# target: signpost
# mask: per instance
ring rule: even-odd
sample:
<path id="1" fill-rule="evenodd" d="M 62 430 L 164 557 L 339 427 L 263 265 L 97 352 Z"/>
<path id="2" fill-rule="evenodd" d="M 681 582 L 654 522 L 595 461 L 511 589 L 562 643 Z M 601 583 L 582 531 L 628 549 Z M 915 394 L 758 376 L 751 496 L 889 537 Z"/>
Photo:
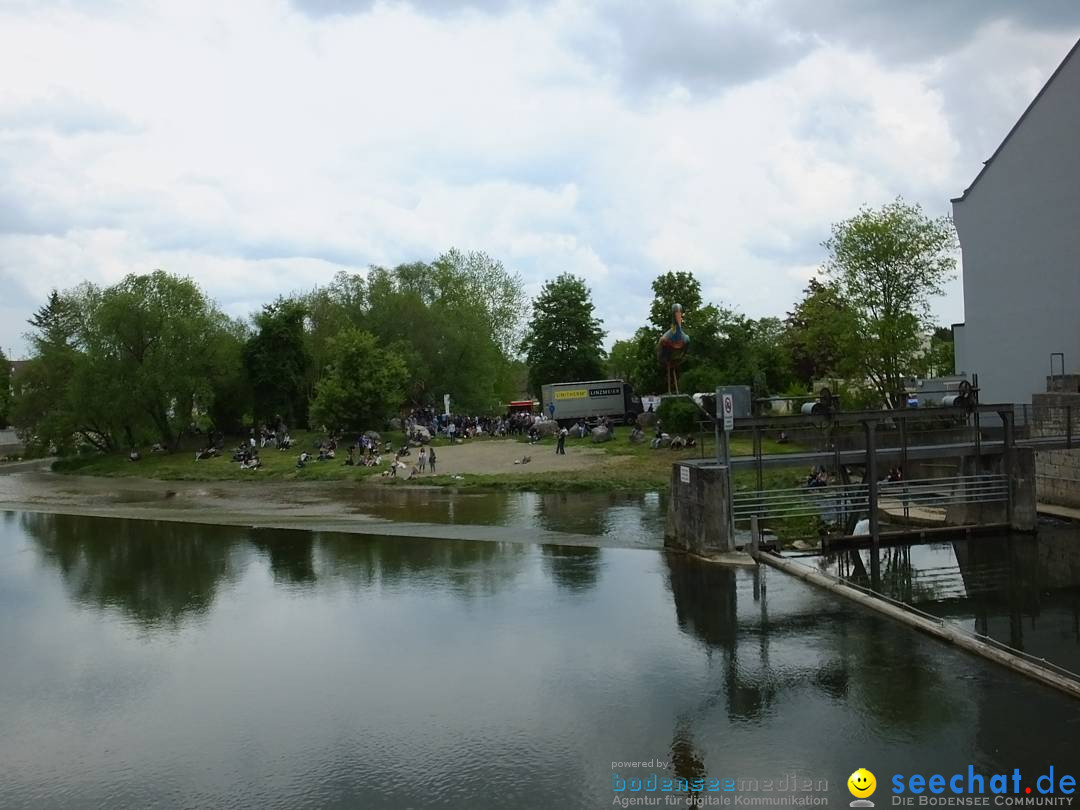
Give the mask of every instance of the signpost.
<path id="1" fill-rule="evenodd" d="M 728 518 L 729 531 L 734 538 L 734 525 L 732 487 L 732 479 L 730 471 L 730 452 L 729 445 L 730 435 L 734 426 L 734 398 L 732 394 L 719 391 L 716 400 L 717 413 L 715 421 L 717 438 L 717 461 L 726 468 L 728 495 Z M 721 419 L 723 424 L 723 433 L 721 433 Z"/>

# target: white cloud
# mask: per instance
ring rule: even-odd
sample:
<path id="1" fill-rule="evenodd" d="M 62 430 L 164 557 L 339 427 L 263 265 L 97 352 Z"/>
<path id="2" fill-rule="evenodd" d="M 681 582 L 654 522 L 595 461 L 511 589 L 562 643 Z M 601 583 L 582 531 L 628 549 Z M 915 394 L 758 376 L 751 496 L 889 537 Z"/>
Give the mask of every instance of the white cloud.
<path id="1" fill-rule="evenodd" d="M 244 0 L 156 4 L 117 0 L 101 7 L 68 2 L 0 4 L 0 232 L 1 346 L 20 346 L 24 322 L 49 289 L 161 267 L 192 275 L 231 312 L 241 315 L 276 295 L 329 279 L 334 270 L 431 258 L 452 246 L 487 251 L 523 273 L 531 292 L 560 271 L 585 275 L 612 338 L 625 337 L 646 319 L 650 279 L 666 269 L 693 269 L 707 291 L 755 316 L 784 313 L 798 297 L 832 222 L 902 193 L 937 215 L 963 189 L 1076 36 L 1023 20 L 984 13 L 945 50 L 879 54 L 856 42 L 858 26 L 841 27 L 831 40 L 826 26 L 784 16 L 784 5 L 690 2 L 657 13 L 655 4 L 479 2 L 457 9 L 453 4 Z M 958 284 L 939 308 L 944 323 L 962 317 Z"/>

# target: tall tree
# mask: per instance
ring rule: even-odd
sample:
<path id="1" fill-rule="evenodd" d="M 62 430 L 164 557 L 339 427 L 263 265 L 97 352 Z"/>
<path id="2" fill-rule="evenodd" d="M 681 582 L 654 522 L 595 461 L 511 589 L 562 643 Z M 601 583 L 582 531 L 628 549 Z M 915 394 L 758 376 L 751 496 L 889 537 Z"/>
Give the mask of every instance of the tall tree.
<path id="1" fill-rule="evenodd" d="M 257 420 L 270 424 L 277 418 L 284 419 L 289 426 L 306 426 L 308 413 L 309 373 L 311 359 L 305 342 L 304 323 L 306 308 L 302 302 L 290 299 L 280 298 L 253 317 L 256 332 L 248 341 L 244 349 L 244 362 L 252 388 L 254 414 Z"/>
<path id="2" fill-rule="evenodd" d="M 405 364 L 396 353 L 380 346 L 376 336 L 351 327 L 340 333 L 330 343 L 330 362 L 327 372 L 317 385 L 316 394 L 311 407 L 312 422 L 335 432 L 348 429 L 360 430 L 383 427 L 384 421 L 399 408 L 404 400 L 406 372 Z"/>
<path id="3" fill-rule="evenodd" d="M 600 320 L 595 317 L 591 294 L 583 279 L 569 274 L 563 274 L 552 280 L 548 281 L 533 302 L 531 318 L 526 329 L 522 344 L 529 369 L 529 388 L 538 396 L 544 383 L 602 378 L 605 372 L 605 354 L 601 344 L 605 334 Z"/>
<path id="4" fill-rule="evenodd" d="M 33 444 L 63 449 L 85 443 L 105 451 L 119 444 L 153 440 L 174 447 L 193 420 L 197 408 L 208 409 L 214 402 L 216 381 L 222 374 L 238 372 L 219 363 L 221 345 L 230 322 L 191 280 L 156 271 L 147 275 L 130 275 L 112 287 L 101 289 L 87 283 L 61 294 L 55 292 L 30 321 L 35 354 L 22 377 L 15 412 L 16 422 Z"/>
<path id="5" fill-rule="evenodd" d="M 913 369 L 921 347 L 922 335 L 930 330 L 930 297 L 942 294 L 942 284 L 954 276 L 957 239 L 950 218 L 929 219 L 918 205 L 909 204 L 899 199 L 876 210 L 864 208 L 855 217 L 833 225 L 831 237 L 823 244 L 829 254 L 823 270 L 854 314 L 856 339 L 850 348 L 861 371 L 885 402 L 896 405 L 904 376 Z"/>
<path id="6" fill-rule="evenodd" d="M 786 320 L 785 347 L 791 359 L 793 375 L 797 381 L 808 389 L 815 381 L 834 375 L 846 376 L 850 373 L 857 373 L 857 363 L 852 363 L 857 317 L 842 297 L 835 284 L 824 283 L 812 277 L 802 299 L 788 315 Z"/>
<path id="7" fill-rule="evenodd" d="M 651 326 L 661 334 L 671 326 L 674 304 L 680 304 L 683 312 L 684 325 L 688 332 L 694 327 L 697 313 L 703 304 L 700 283 L 690 271 L 671 271 L 658 276 L 652 283 L 654 297 L 650 307 L 649 320 Z"/>
<path id="8" fill-rule="evenodd" d="M 8 423 L 11 401 L 11 367 L 8 359 L 1 349 L 0 351 L 0 428 L 7 427 Z"/>

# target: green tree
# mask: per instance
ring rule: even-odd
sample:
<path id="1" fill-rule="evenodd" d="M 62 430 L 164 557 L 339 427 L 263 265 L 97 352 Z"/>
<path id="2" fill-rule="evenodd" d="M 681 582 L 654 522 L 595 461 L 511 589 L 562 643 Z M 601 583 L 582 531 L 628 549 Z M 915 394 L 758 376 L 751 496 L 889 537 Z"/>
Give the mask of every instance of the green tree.
<path id="1" fill-rule="evenodd" d="M 306 309 L 302 301 L 280 298 L 253 317 L 256 331 L 248 340 L 243 350 L 243 359 L 252 390 L 254 416 L 258 421 L 270 424 L 277 418 L 284 419 L 288 425 L 304 427 L 307 423 L 311 360 L 305 340 L 304 324 Z"/>
<path id="2" fill-rule="evenodd" d="M 816 380 L 836 375 L 844 376 L 855 371 L 856 365 L 851 361 L 853 344 L 857 339 L 855 331 L 857 316 L 841 297 L 836 285 L 824 283 L 812 277 L 802 299 L 787 316 L 784 344 L 791 360 L 791 366 L 794 378 L 808 390 Z"/>
<path id="3" fill-rule="evenodd" d="M 885 402 L 895 405 L 905 375 L 914 368 L 921 346 L 921 336 L 930 330 L 930 297 L 942 294 L 942 284 L 954 276 L 956 240 L 955 231 L 949 217 L 927 218 L 920 207 L 899 199 L 876 210 L 864 208 L 853 218 L 833 225 L 831 237 L 823 244 L 829 254 L 823 271 L 855 315 L 855 339 L 848 348 L 855 363 Z"/>
<path id="4" fill-rule="evenodd" d="M 955 362 L 953 334 L 950 328 L 940 327 L 935 329 L 930 338 L 928 347 L 919 359 L 918 366 L 916 370 L 919 375 L 925 377 L 937 377 L 950 375 L 955 373 Z"/>
<path id="5" fill-rule="evenodd" d="M 684 327 L 689 331 L 695 323 L 698 310 L 702 308 L 702 299 L 700 283 L 691 272 L 683 271 L 666 272 L 652 281 L 654 297 L 650 306 L 649 321 L 652 327 L 658 331 L 657 338 L 673 324 L 673 308 L 676 303 L 682 306 Z"/>
<path id="6" fill-rule="evenodd" d="M 147 275 L 130 275 L 112 287 L 100 289 L 89 283 L 63 293 L 52 292 L 47 303 L 30 320 L 34 353 L 22 379 L 15 407 L 16 422 L 32 444 L 64 450 L 86 443 L 100 450 L 152 440 L 173 448 L 192 422 L 197 407 L 206 408 L 214 402 L 214 381 L 223 370 L 217 363 L 222 336 L 229 321 L 191 280 L 170 275 L 160 270 Z"/>
<path id="7" fill-rule="evenodd" d="M 614 379 L 631 380 L 634 375 L 636 362 L 635 351 L 635 342 L 631 339 L 615 341 L 608 356 L 607 369 L 608 376 Z"/>
<path id="8" fill-rule="evenodd" d="M 546 283 L 533 303 L 532 314 L 521 345 L 529 368 L 529 389 L 538 396 L 544 384 L 563 381 L 586 380 L 601 378 L 605 372 L 605 354 L 601 344 L 605 333 L 601 327 L 601 321 L 595 317 L 591 294 L 583 279 L 569 274 L 563 274 Z"/>
<path id="9" fill-rule="evenodd" d="M 334 432 L 345 430 L 381 429 L 386 419 L 399 409 L 404 400 L 405 364 L 397 354 L 380 346 L 375 336 L 357 329 L 349 328 L 340 333 L 330 344 L 330 363 L 325 374 L 316 387 L 316 394 L 311 407 L 312 421 Z"/>
<path id="10" fill-rule="evenodd" d="M 0 351 L 0 428 L 7 427 L 10 412 L 11 402 L 11 367 L 8 359 L 1 349 Z"/>
<path id="11" fill-rule="evenodd" d="M 222 326 L 223 316 L 192 280 L 157 270 L 147 275 L 129 275 L 116 285 L 104 290 L 92 314 L 87 345 L 95 376 L 111 374 L 138 416 L 146 417 L 160 442 L 173 449 L 192 423 L 196 402 L 211 402 L 211 380 L 214 375 L 214 344 Z M 125 424 L 127 441 L 134 442 L 130 424 Z"/>

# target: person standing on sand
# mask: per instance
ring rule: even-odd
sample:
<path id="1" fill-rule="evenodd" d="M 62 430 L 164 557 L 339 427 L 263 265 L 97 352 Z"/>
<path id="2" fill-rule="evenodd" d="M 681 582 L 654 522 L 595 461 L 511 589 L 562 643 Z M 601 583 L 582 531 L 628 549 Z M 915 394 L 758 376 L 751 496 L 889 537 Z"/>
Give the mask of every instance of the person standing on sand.
<path id="1" fill-rule="evenodd" d="M 565 443 L 568 431 L 564 426 L 559 432 L 557 440 L 556 454 L 565 455 Z"/>
<path id="2" fill-rule="evenodd" d="M 436 474 L 436 459 L 435 448 L 431 447 L 429 450 L 427 460 L 432 474 Z"/>
<path id="3" fill-rule="evenodd" d="M 418 462 L 417 466 L 420 473 L 425 472 L 427 460 L 427 452 L 425 448 L 421 447 L 418 454 Z"/>

